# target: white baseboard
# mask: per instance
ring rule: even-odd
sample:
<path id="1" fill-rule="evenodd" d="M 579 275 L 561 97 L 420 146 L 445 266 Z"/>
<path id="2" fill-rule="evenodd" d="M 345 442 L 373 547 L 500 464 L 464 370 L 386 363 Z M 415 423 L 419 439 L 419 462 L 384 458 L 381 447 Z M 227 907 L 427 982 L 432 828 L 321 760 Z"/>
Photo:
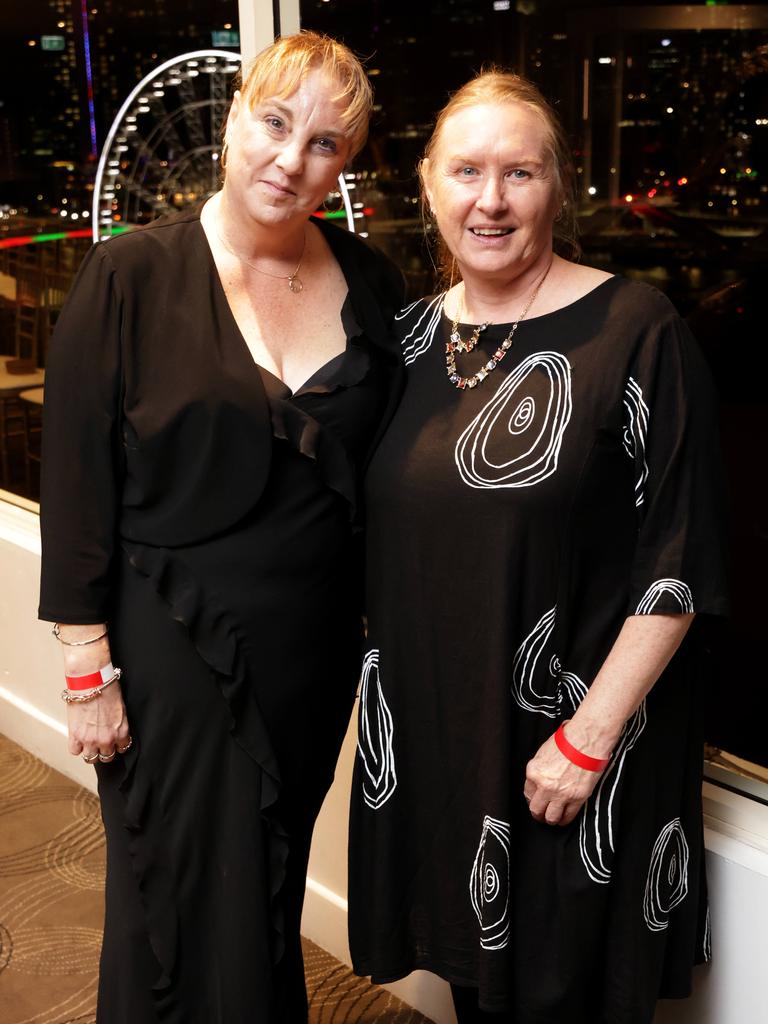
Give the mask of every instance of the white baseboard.
<path id="1" fill-rule="evenodd" d="M 0 490 L 0 539 L 8 542 L 33 554 L 40 555 L 41 550 L 38 505 L 18 496 L 11 495 L 4 491 Z"/>
<path id="2" fill-rule="evenodd" d="M 310 875 L 307 879 L 301 930 L 303 935 L 326 950 L 343 963 L 351 965 L 347 935 L 347 900 L 315 880 Z"/>
<path id="3" fill-rule="evenodd" d="M 27 750 L 46 764 L 91 791 L 96 793 L 96 779 L 94 770 L 80 759 L 69 754 L 66 744 L 66 726 L 7 688 L 0 686 L 0 733 Z"/>
<path id="4" fill-rule="evenodd" d="M 347 900 L 308 876 L 302 921 L 302 934 L 329 952 L 344 964 L 351 965 L 347 935 Z M 435 976 L 423 971 L 417 971 L 406 978 L 384 986 L 408 1005 L 415 1008 L 436 1024 L 456 1024 L 448 984 Z"/>

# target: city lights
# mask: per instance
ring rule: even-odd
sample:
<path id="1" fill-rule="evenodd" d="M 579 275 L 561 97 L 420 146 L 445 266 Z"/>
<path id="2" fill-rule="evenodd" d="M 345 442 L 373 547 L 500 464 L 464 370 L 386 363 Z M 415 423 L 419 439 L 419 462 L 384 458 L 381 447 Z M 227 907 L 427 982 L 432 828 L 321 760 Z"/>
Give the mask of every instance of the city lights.
<path id="1" fill-rule="evenodd" d="M 561 103 L 566 90 L 575 89 L 579 102 L 562 106 L 573 142 L 579 194 L 594 231 L 603 205 L 652 204 L 656 210 L 670 206 L 681 216 L 756 214 L 761 224 L 768 213 L 768 172 L 754 127 L 768 127 L 768 115 L 758 115 L 760 102 L 737 77 L 744 55 L 763 39 L 750 29 L 714 28 L 694 34 L 659 9 L 653 25 L 618 27 L 613 35 L 592 35 L 589 47 L 563 23 L 547 20 L 520 43 L 521 71 L 530 73 Z M 171 207 L 175 188 L 186 198 L 192 183 L 197 196 L 218 186 L 222 144 L 215 129 L 198 148 L 207 184 L 175 180 L 179 139 L 153 147 L 158 124 L 194 89 L 208 91 L 208 75 L 229 74 L 238 67 L 235 54 L 230 65 L 207 49 L 165 61 L 168 42 L 150 34 L 140 51 L 122 56 L 113 46 L 114 66 L 96 64 L 115 41 L 106 37 L 115 31 L 114 4 L 98 6 L 99 0 L 47 0 L 51 15 L 32 37 L 19 36 L 16 49 L 36 48 L 26 56 L 52 77 L 61 93 L 60 106 L 30 129 L 26 152 L 11 154 L 13 164 L 28 158 L 32 172 L 28 199 L 33 215 L 46 216 L 59 227 L 64 214 L 83 221 L 95 193 L 92 161 L 88 154 L 89 101 L 84 32 L 89 31 L 94 74 L 100 84 L 96 110 L 99 126 L 108 112 L 118 109 L 128 64 L 140 57 L 156 69 L 138 92 L 109 147 L 114 160 L 104 160 L 99 181 L 103 203 L 92 208 L 90 219 L 96 225 L 106 210 L 119 213 L 125 221 L 149 219 Z M 362 173 L 347 179 L 356 210 L 378 205 L 381 220 L 393 209 L 415 223 L 420 214 L 407 182 L 428 134 L 429 112 L 418 89 L 403 89 L 391 71 L 391 54 L 382 38 L 369 71 L 388 117 L 378 127 L 388 164 L 380 192 L 362 154 Z M 460 22 L 464 5 L 478 22 L 498 26 L 493 11 L 516 11 L 527 16 L 532 30 L 540 16 L 531 0 L 496 0 L 475 6 L 464 0 L 452 5 Z M 397 37 L 414 51 L 440 41 L 438 25 L 431 33 L 404 18 Z M 220 22 L 221 14 L 198 29 L 203 40 L 221 28 L 221 47 L 237 49 L 237 21 Z M 137 192 L 131 176 L 146 163 L 154 169 L 134 213 L 128 212 Z M 464 55 L 478 66 L 493 55 L 489 51 L 468 32 Z M 322 25 L 343 19 L 330 0 L 317 0 Z M 147 139 L 152 141 L 137 164 L 135 156 Z M 181 148 L 191 145 L 187 133 L 180 131 Z M 49 196 L 66 193 L 69 203 L 54 201 Z M 568 48 L 551 45 L 557 40 L 571 40 Z M 691 166 L 691 180 L 678 168 Z M 39 32 L 60 33 L 43 39 Z M 602 76 L 598 64 L 612 73 Z M 610 56 L 602 45 L 616 48 Z M 672 171 L 660 170 L 662 160 Z"/>

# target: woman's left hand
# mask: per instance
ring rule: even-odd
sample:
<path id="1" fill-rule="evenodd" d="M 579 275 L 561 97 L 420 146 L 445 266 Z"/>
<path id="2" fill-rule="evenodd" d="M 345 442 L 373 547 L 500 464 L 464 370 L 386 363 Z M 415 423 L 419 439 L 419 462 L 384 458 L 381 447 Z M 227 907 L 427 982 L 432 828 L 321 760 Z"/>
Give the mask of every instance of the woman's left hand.
<path id="1" fill-rule="evenodd" d="M 655 683 L 677 649 L 693 619 L 691 614 L 629 616 L 601 668 L 568 726 L 568 738 L 577 749 L 592 757 L 605 758 L 614 750 L 625 724 Z M 552 735 L 541 746 L 527 766 L 524 793 L 532 816 L 538 821 L 553 825 L 567 825 L 571 823 L 596 786 L 603 773 L 577 767 L 560 752 Z"/>
<path id="2" fill-rule="evenodd" d="M 526 767 L 526 779 L 523 792 L 533 818 L 546 824 L 566 826 L 572 822 L 600 779 L 602 773 L 587 770 L 570 763 L 555 745 L 554 737 L 549 737 Z"/>

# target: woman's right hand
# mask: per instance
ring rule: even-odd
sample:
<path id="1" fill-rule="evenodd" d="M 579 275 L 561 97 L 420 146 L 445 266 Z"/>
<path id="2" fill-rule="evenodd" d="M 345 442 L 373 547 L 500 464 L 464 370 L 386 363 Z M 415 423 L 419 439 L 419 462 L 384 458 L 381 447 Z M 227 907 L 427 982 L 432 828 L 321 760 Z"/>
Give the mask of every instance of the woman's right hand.
<path id="1" fill-rule="evenodd" d="M 69 736 L 68 747 L 70 753 L 75 756 L 80 755 L 90 763 L 100 760 L 106 763 L 127 750 L 131 743 L 128 719 L 119 680 L 108 685 L 98 696 L 89 701 L 68 703 L 67 708 Z M 106 635 L 99 640 L 85 646 L 63 646 L 65 675 L 76 676 L 97 672 L 111 662 L 108 639 Z M 105 632 L 105 625 L 93 626 L 59 625 L 60 638 L 70 644 Z"/>
<path id="2" fill-rule="evenodd" d="M 72 755 L 80 755 L 91 764 L 99 760 L 105 763 L 114 759 L 115 755 L 126 751 L 131 742 L 128 720 L 119 682 L 115 681 L 94 699 L 83 703 L 68 703 L 69 750 Z"/>

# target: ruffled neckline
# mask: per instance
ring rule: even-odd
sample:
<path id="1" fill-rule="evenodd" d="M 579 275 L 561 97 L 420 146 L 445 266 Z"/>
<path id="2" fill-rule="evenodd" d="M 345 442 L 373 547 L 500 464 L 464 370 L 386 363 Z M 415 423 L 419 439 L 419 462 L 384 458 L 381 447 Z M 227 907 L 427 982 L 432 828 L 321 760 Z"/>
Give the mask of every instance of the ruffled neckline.
<path id="1" fill-rule="evenodd" d="M 354 518 L 357 502 L 356 474 L 352 459 L 342 439 L 311 413 L 311 401 L 306 409 L 300 401 L 307 396 L 327 396 L 341 389 L 355 386 L 365 378 L 371 369 L 371 357 L 363 339 L 350 339 L 346 350 L 331 360 L 321 368 L 295 393 L 280 379 L 259 365 L 259 370 L 267 396 L 274 438 L 288 442 L 294 450 L 314 462 L 318 473 L 325 485 L 338 494 L 348 503 L 350 518 Z"/>
<path id="2" fill-rule="evenodd" d="M 281 379 L 261 365 L 257 364 L 270 403 L 275 402 L 290 401 L 308 395 L 328 395 L 342 388 L 352 387 L 360 383 L 370 370 L 371 358 L 367 347 L 356 340 L 349 339 L 346 350 L 334 357 L 321 367 L 303 384 L 294 392 Z"/>

